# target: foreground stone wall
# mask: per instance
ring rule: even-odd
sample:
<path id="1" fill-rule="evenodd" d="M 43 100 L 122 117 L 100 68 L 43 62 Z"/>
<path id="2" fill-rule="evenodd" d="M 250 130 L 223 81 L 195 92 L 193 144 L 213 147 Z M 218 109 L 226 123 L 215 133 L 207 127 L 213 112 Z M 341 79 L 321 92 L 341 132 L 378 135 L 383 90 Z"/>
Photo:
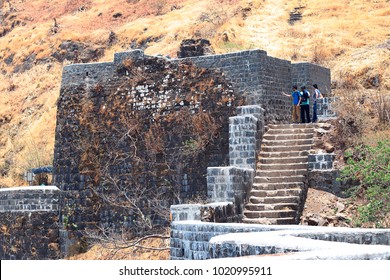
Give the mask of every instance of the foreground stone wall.
<path id="1" fill-rule="evenodd" d="M 179 222 L 172 222 L 171 229 L 171 260 L 201 260 L 215 258 L 249 256 L 275 254 L 280 254 L 279 258 L 288 259 L 390 259 L 390 230 L 341 228 L 300 226 L 294 225 L 279 226 L 271 225 L 228 224 L 208 223 L 196 221 L 183 221 Z"/>
<path id="2" fill-rule="evenodd" d="M 0 258 L 3 260 L 17 259 L 18 260 L 34 259 L 38 260 L 47 259 L 58 259 L 60 255 L 59 226 L 59 189 L 55 187 L 32 186 L 6 189 L 0 189 Z"/>
<path id="3" fill-rule="evenodd" d="M 202 260 L 210 258 L 209 251 L 209 242 L 212 237 L 229 233 L 238 232 L 257 232 L 275 230 L 271 227 L 262 225 L 253 225 L 229 223 L 211 223 L 196 221 L 183 221 L 179 222 L 171 222 L 171 232 L 170 247 L 171 245 L 170 258 L 173 260 Z M 290 228 L 282 226 L 279 228 Z"/>

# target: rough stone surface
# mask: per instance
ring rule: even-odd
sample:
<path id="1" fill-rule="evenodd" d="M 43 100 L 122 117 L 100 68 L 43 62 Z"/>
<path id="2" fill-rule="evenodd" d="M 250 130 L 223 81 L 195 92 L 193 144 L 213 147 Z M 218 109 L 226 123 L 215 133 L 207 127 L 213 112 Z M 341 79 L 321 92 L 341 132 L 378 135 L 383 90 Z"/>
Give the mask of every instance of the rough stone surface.
<path id="1" fill-rule="evenodd" d="M 318 118 L 322 120 L 327 119 L 335 118 L 336 117 L 336 113 L 333 108 L 333 105 L 331 105 L 337 101 L 336 98 L 332 97 L 324 97 L 326 98 L 318 99 L 317 102 L 317 110 Z"/>
<path id="2" fill-rule="evenodd" d="M 182 58 L 198 56 L 201 56 L 209 54 L 214 54 L 214 50 L 212 49 L 210 41 L 209 41 L 205 39 L 186 39 L 188 40 L 183 40 L 180 45 L 180 49 L 178 53 L 177 52 L 177 57 Z"/>
<path id="3" fill-rule="evenodd" d="M 338 180 L 340 171 L 336 170 L 313 170 L 308 173 L 308 179 L 309 187 L 329 192 L 336 195 L 344 198 L 346 194 L 344 193 L 348 188 L 349 186 L 343 182 Z"/>
<path id="4" fill-rule="evenodd" d="M 174 221 L 180 221 L 197 220 L 201 220 L 201 210 L 202 204 L 179 204 L 177 205 L 171 205 L 170 209 L 171 215 L 171 220 Z"/>
<path id="5" fill-rule="evenodd" d="M 241 115 L 234 117 L 229 118 L 229 154 L 230 166 L 234 166 L 244 168 L 250 168 L 254 169 L 256 165 L 256 159 L 259 146 L 258 119 L 252 115 Z"/>
<path id="6" fill-rule="evenodd" d="M 18 259 L 16 260 L 49 259 L 58 259 L 60 255 L 59 226 L 59 189 L 55 187 L 47 187 L 35 186 L 33 187 L 22 187 L 6 189 L 0 189 L 0 258 L 3 260 Z"/>
<path id="7" fill-rule="evenodd" d="M 254 173 L 254 169 L 246 169 L 231 166 L 227 167 L 209 167 L 207 170 L 207 178 L 208 200 L 211 202 L 234 202 L 235 211 L 236 215 L 238 215 L 242 218 L 243 211 L 245 204 L 247 201 L 247 197 L 253 181 Z"/>
<path id="8" fill-rule="evenodd" d="M 150 187 L 150 193 L 155 196 L 158 189 L 163 196 L 163 188 L 170 186 L 178 189 L 179 195 L 183 198 L 199 195 L 206 195 L 206 177 L 207 167 L 228 165 L 228 118 L 235 113 L 235 108 L 240 100 L 229 82 L 219 70 L 199 68 L 190 61 L 170 61 L 162 58 L 145 56 L 142 51 L 136 50 L 131 52 L 115 54 L 114 63 L 104 63 L 66 66 L 64 69 L 58 108 L 53 178 L 55 183 L 63 190 L 62 205 L 73 205 L 69 215 L 70 223 L 77 224 L 78 228 L 97 223 L 107 226 L 120 228 L 124 223 L 124 216 L 133 221 L 132 214 L 127 210 L 114 209 L 100 201 L 97 193 L 107 175 L 117 178 L 120 185 L 129 188 L 137 184 Z M 111 163 L 107 171 L 102 170 L 101 162 Z M 167 205 L 175 203 L 168 198 L 161 198 Z M 124 155 L 118 159 L 117 154 Z M 140 158 L 146 162 L 139 163 Z"/>
<path id="9" fill-rule="evenodd" d="M 335 158 L 335 154 L 310 154 L 308 157 L 309 166 L 308 167 L 309 171 L 316 170 L 332 170 L 333 168 L 333 162 Z"/>
<path id="10" fill-rule="evenodd" d="M 0 212 L 21 212 L 26 211 L 30 212 L 41 211 L 59 211 L 59 189 L 54 186 L 33 186 L 31 187 L 20 187 L 0 189 Z"/>
<path id="11" fill-rule="evenodd" d="M 236 90 L 242 93 L 246 100 L 246 105 L 261 105 L 265 110 L 265 117 L 266 123 L 271 123 L 286 122 L 290 119 L 291 105 L 291 99 L 280 94 L 280 91 L 289 92 L 291 88 L 292 78 L 292 64 L 288 61 L 268 56 L 266 52 L 261 50 L 250 50 L 235 53 L 231 53 L 220 55 L 209 55 L 197 57 L 185 58 L 190 60 L 200 67 L 211 68 L 216 68 L 222 70 L 232 82 Z M 306 71 L 305 65 L 296 71 L 296 76 L 302 71 Z"/>

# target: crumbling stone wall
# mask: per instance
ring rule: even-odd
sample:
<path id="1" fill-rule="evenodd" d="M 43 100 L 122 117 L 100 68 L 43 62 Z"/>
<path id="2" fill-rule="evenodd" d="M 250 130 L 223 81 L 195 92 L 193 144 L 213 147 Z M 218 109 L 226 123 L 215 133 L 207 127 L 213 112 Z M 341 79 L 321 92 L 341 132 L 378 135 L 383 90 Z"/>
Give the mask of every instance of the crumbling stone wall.
<path id="1" fill-rule="evenodd" d="M 133 227 L 145 209 L 146 219 L 156 221 L 167 215 L 154 208 L 156 204 L 168 209 L 172 197 L 184 199 L 196 195 L 205 195 L 207 191 L 206 176 L 208 167 L 229 166 L 229 117 L 234 115 L 236 107 L 242 105 L 259 105 L 264 108 L 265 118 L 261 120 L 263 129 L 266 124 L 284 122 L 290 119 L 291 99 L 282 95 L 281 91 L 289 92 L 294 77 L 307 72 L 310 63 L 298 69 L 288 61 L 267 56 L 266 52 L 259 50 L 246 51 L 221 55 L 210 55 L 170 60 L 159 57 L 146 56 L 141 50 L 115 54 L 113 63 L 76 64 L 64 67 L 58 108 L 53 181 L 63 191 L 62 202 L 62 220 L 66 219 L 70 228 L 76 226 L 79 230 L 87 226 Z M 127 189 L 142 194 L 146 199 L 137 202 L 138 210 L 114 207 L 112 201 L 123 201 L 138 194 L 128 196 Z M 325 77 L 330 75 L 328 70 L 316 66 L 315 70 Z"/>
<path id="2" fill-rule="evenodd" d="M 3 260 L 18 259 L 16 260 L 35 259 L 39 260 L 46 259 L 58 259 L 60 256 L 59 231 L 59 189 L 55 187 L 19 187 L 21 188 L 0 189 L 0 258 Z"/>
<path id="3" fill-rule="evenodd" d="M 206 172 L 208 166 L 222 166 L 228 164 L 228 117 L 234 114 L 236 106 L 243 103 L 244 99 L 237 95 L 231 84 L 219 70 L 207 69 L 194 66 L 191 61 L 169 61 L 162 58 L 145 56 L 140 50 L 128 53 L 117 54 L 113 63 L 68 66 L 64 68 L 58 110 L 54 167 L 54 181 L 64 192 L 62 204 L 64 216 L 79 229 L 86 226 L 133 227 L 139 209 L 128 209 L 115 207 L 116 202 L 139 196 L 138 206 L 153 221 L 164 219 L 155 207 L 157 203 L 168 210 L 173 198 L 206 194 Z"/>

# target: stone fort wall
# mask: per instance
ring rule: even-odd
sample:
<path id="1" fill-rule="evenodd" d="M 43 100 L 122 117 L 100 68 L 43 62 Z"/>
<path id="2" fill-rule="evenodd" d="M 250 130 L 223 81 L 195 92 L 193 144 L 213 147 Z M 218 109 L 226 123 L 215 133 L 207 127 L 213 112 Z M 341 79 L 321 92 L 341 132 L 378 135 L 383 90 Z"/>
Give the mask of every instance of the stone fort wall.
<path id="1" fill-rule="evenodd" d="M 96 190 L 105 190 L 97 171 L 102 171 L 102 163 L 106 163 L 105 167 L 121 181 L 120 187 L 129 183 L 134 174 L 135 164 L 122 158 L 120 162 L 111 163 L 112 158 L 107 158 L 106 153 L 133 154 L 135 150 L 119 138 L 127 128 L 120 122 L 124 117 L 128 122 L 136 111 L 141 118 L 144 131 L 154 132 L 151 128 L 157 116 L 165 120 L 158 128 L 167 131 L 185 130 L 180 137 L 173 133 L 167 137 L 166 155 L 155 151 L 146 155 L 152 161 L 165 163 L 177 156 L 176 163 L 183 163 L 166 178 L 176 183 L 182 197 L 207 194 L 207 167 L 229 166 L 229 117 L 234 116 L 238 107 L 244 105 L 260 105 L 265 112 L 259 129 L 264 131 L 264 126 L 270 123 L 288 122 L 290 118 L 291 100 L 280 93 L 290 92 L 292 83 L 310 83 L 315 80 L 322 88 L 330 88 L 330 74 L 328 69 L 308 64 L 295 65 L 288 61 L 270 57 L 262 50 L 253 50 L 221 55 L 214 55 L 170 60 L 148 56 L 139 50 L 128 52 L 115 54 L 114 62 L 71 65 L 64 67 L 58 108 L 53 179 L 61 191 L 52 189 L 17 190 L 1 193 L 0 219 L 2 226 L 1 259 L 35 259 L 58 258 L 60 254 L 59 228 L 80 229 L 90 226 L 131 227 L 134 213 L 122 211 L 98 201 Z M 184 154 L 191 152 L 198 139 L 190 138 L 200 132 L 212 138 L 198 153 L 184 157 L 174 152 L 179 149 Z M 190 119 L 187 126 L 196 126 L 195 117 L 211 128 L 217 127 L 211 136 L 203 131 L 199 132 L 190 127 L 183 129 L 179 122 L 184 115 Z M 144 185 L 162 186 L 155 178 L 140 177 Z M 146 169 L 154 168 L 163 174 L 158 165 L 145 165 Z M 166 116 L 175 120 L 171 123 L 167 122 Z M 142 138 L 143 148 L 147 144 Z"/>
<path id="2" fill-rule="evenodd" d="M 323 88 L 330 89 L 330 73 L 328 69 L 307 63 L 295 65 L 288 61 L 268 56 L 265 51 L 252 50 L 220 55 L 210 55 L 172 60 L 147 56 L 140 50 L 115 54 L 114 62 L 71 65 L 64 67 L 58 108 L 54 162 L 54 183 L 64 192 L 61 204 L 72 210 L 68 214 L 71 223 L 81 228 L 85 225 L 97 223 L 109 226 L 124 225 L 123 217 L 128 217 L 127 221 L 133 220 L 130 213 L 115 211 L 102 207 L 97 212 L 96 194 L 91 186 L 95 183 L 92 175 L 85 171 L 85 155 L 82 150 L 92 150 L 94 154 L 107 153 L 107 149 L 118 146 L 115 142 L 103 143 L 110 137 L 118 137 L 111 128 L 112 136 L 83 125 L 83 115 L 91 115 L 84 122 L 91 122 L 94 118 L 105 125 L 108 119 L 114 123 L 129 112 L 142 111 L 144 117 L 153 115 L 164 108 L 166 115 L 186 107 L 195 115 L 199 113 L 199 107 L 208 112 L 215 112 L 212 118 L 220 120 L 218 141 L 212 143 L 194 158 L 183 163 L 184 167 L 176 171 L 174 179 L 180 189 L 182 197 L 207 194 L 207 167 L 229 166 L 229 118 L 235 114 L 237 105 L 260 105 L 264 110 L 263 126 L 272 123 L 289 122 L 291 113 L 291 99 L 282 95 L 281 91 L 290 92 L 292 82 L 309 83 L 314 80 Z M 134 167 L 131 161 L 125 161 L 120 164 L 112 164 L 112 171 L 122 178 L 129 178 Z M 186 73 L 179 77 L 175 67 L 182 64 L 191 65 L 188 71 L 200 71 L 198 76 Z M 201 98 L 208 91 L 215 91 L 217 99 L 195 102 L 193 96 Z M 184 143 L 192 144 L 192 139 L 178 139 L 169 139 L 175 148 Z M 86 148 L 84 142 L 97 142 L 101 150 Z M 114 149 L 124 153 L 131 153 L 125 144 Z M 89 112 L 85 112 L 85 103 L 91 108 Z M 126 128 L 117 126 L 116 131 Z M 88 159 L 95 163 L 100 160 Z M 145 64 L 140 67 L 137 61 Z M 97 169 L 96 165 L 88 169 Z M 118 106 L 115 102 L 123 104 Z M 96 136 L 93 140 L 91 134 Z M 104 161 L 110 162 L 111 158 Z"/>

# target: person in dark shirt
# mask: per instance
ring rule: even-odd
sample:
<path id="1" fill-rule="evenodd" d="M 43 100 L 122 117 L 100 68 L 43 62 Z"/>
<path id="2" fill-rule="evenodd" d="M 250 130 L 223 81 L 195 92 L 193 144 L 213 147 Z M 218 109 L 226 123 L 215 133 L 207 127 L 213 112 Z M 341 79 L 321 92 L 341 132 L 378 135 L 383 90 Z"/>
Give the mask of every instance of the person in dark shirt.
<path id="1" fill-rule="evenodd" d="M 303 86 L 301 87 L 300 98 L 299 103 L 301 111 L 301 122 L 304 123 L 310 123 L 310 109 L 309 105 L 310 95 L 309 91 L 307 90 L 305 86 Z"/>

